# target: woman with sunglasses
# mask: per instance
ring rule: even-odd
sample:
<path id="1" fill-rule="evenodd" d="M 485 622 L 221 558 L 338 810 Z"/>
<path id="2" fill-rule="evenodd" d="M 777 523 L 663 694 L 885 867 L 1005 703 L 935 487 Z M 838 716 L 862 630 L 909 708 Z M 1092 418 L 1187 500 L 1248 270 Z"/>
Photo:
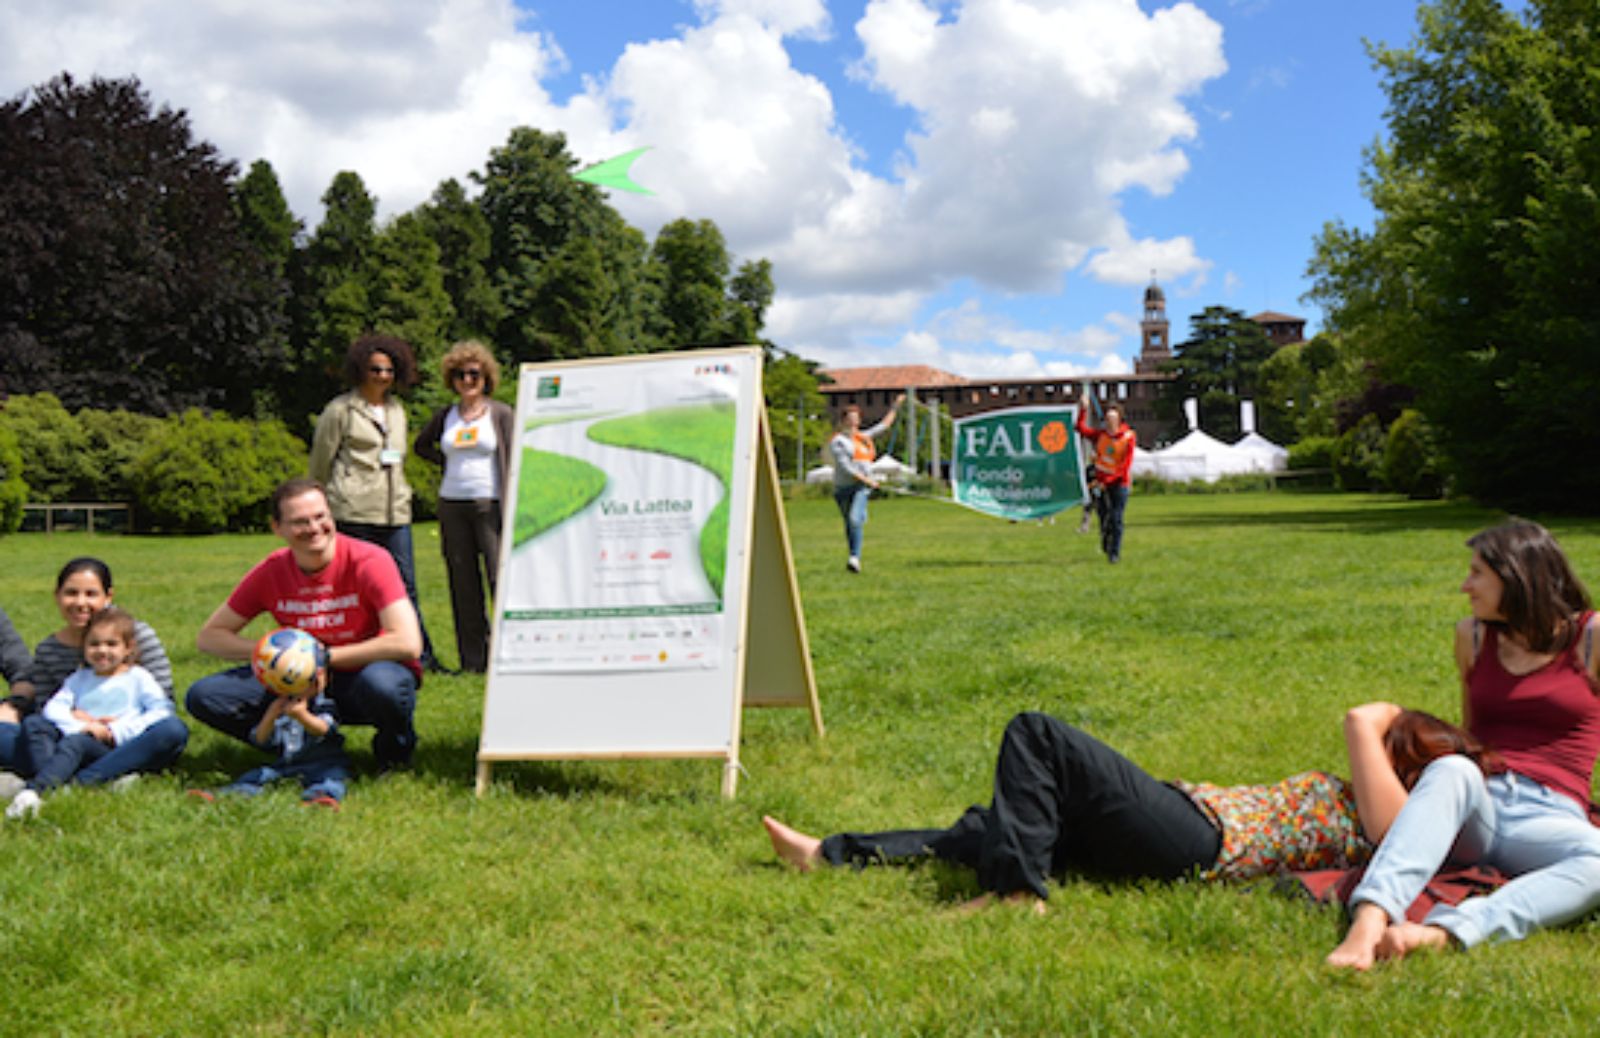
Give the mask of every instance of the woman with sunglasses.
<path id="1" fill-rule="evenodd" d="M 314 435 L 308 474 L 323 485 L 330 510 L 340 533 L 381 546 L 393 557 L 417 615 L 423 638 L 422 666 L 431 671 L 440 671 L 421 612 L 417 594 L 411 528 L 412 489 L 403 470 L 409 431 L 405 410 L 394 392 L 415 382 L 415 361 L 411 345 L 399 337 L 369 333 L 354 340 L 346 354 L 345 377 L 352 389 L 331 401 L 320 415 Z"/>
<path id="2" fill-rule="evenodd" d="M 418 456 L 444 467 L 438 508 L 442 550 L 447 567 L 458 650 L 463 670 L 480 673 L 487 669 L 489 630 L 484 587 L 492 599 L 495 591 L 502 519 L 502 501 L 508 482 L 511 453 L 515 437 L 513 409 L 491 397 L 499 379 L 499 366 L 489 349 L 477 341 L 458 342 L 441 361 L 444 379 L 457 395 L 458 401 L 433 413 L 413 445 Z"/>

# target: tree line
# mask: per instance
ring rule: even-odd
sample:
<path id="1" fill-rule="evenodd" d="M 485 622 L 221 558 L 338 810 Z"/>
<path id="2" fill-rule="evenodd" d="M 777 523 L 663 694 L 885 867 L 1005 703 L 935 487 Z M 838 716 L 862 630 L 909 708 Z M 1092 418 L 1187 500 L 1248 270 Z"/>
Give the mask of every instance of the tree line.
<path id="1" fill-rule="evenodd" d="M 67 408 L 121 408 L 159 416 L 198 406 L 242 416 L 277 417 L 298 431 L 336 388 L 341 356 L 351 339 L 365 330 L 389 331 L 413 342 L 425 377 L 451 341 L 482 338 L 512 367 L 523 362 L 759 342 L 774 288 L 769 260 L 736 261 L 711 220 L 675 219 L 650 241 L 609 206 L 599 189 L 569 176 L 579 166 L 562 135 L 519 126 L 467 180 L 447 179 L 418 207 L 379 223 L 376 200 L 356 171 L 339 172 L 323 194 L 324 216 L 310 229 L 289 209 L 274 167 L 260 159 L 243 172 L 208 142 L 195 139 L 184 111 L 154 104 L 135 78 L 77 81 L 65 73 L 0 107 L 0 394 L 54 393 Z M 420 396 L 442 399 L 447 387 L 423 384 Z"/>

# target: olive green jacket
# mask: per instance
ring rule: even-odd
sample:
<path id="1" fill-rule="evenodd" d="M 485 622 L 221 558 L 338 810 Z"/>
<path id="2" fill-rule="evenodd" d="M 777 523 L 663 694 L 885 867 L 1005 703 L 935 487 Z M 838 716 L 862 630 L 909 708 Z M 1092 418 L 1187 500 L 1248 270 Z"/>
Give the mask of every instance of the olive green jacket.
<path id="1" fill-rule="evenodd" d="M 403 459 L 409 442 L 406 414 L 401 404 L 391 396 L 385 403 L 382 427 L 355 389 L 332 400 L 320 415 L 314 435 L 308 474 L 325 486 L 331 513 L 337 522 L 395 526 L 410 524 L 412 491 L 403 471 Z M 383 465 L 383 451 L 390 451 L 396 463 Z"/>

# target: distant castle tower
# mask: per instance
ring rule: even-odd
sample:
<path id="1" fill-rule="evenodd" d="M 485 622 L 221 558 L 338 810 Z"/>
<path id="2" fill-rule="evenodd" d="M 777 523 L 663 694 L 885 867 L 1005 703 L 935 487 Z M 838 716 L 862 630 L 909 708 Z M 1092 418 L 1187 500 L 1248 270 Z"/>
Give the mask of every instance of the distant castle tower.
<path id="1" fill-rule="evenodd" d="M 1160 372 L 1162 363 L 1172 359 L 1168 320 L 1166 315 L 1164 293 L 1155 280 L 1153 271 L 1152 280 L 1144 292 L 1143 315 L 1140 326 L 1142 342 L 1140 355 L 1135 362 L 1135 372 L 1141 374 Z"/>

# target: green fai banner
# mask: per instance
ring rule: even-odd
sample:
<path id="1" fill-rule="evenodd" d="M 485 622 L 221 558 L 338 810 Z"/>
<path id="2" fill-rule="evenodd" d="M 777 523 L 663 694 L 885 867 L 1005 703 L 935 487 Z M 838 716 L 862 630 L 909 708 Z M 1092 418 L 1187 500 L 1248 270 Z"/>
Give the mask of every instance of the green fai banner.
<path id="1" fill-rule="evenodd" d="M 956 419 L 952 488 L 955 502 L 996 517 L 1018 520 L 1045 518 L 1081 503 L 1086 498 L 1075 424 L 1075 407 L 1020 407 Z"/>

